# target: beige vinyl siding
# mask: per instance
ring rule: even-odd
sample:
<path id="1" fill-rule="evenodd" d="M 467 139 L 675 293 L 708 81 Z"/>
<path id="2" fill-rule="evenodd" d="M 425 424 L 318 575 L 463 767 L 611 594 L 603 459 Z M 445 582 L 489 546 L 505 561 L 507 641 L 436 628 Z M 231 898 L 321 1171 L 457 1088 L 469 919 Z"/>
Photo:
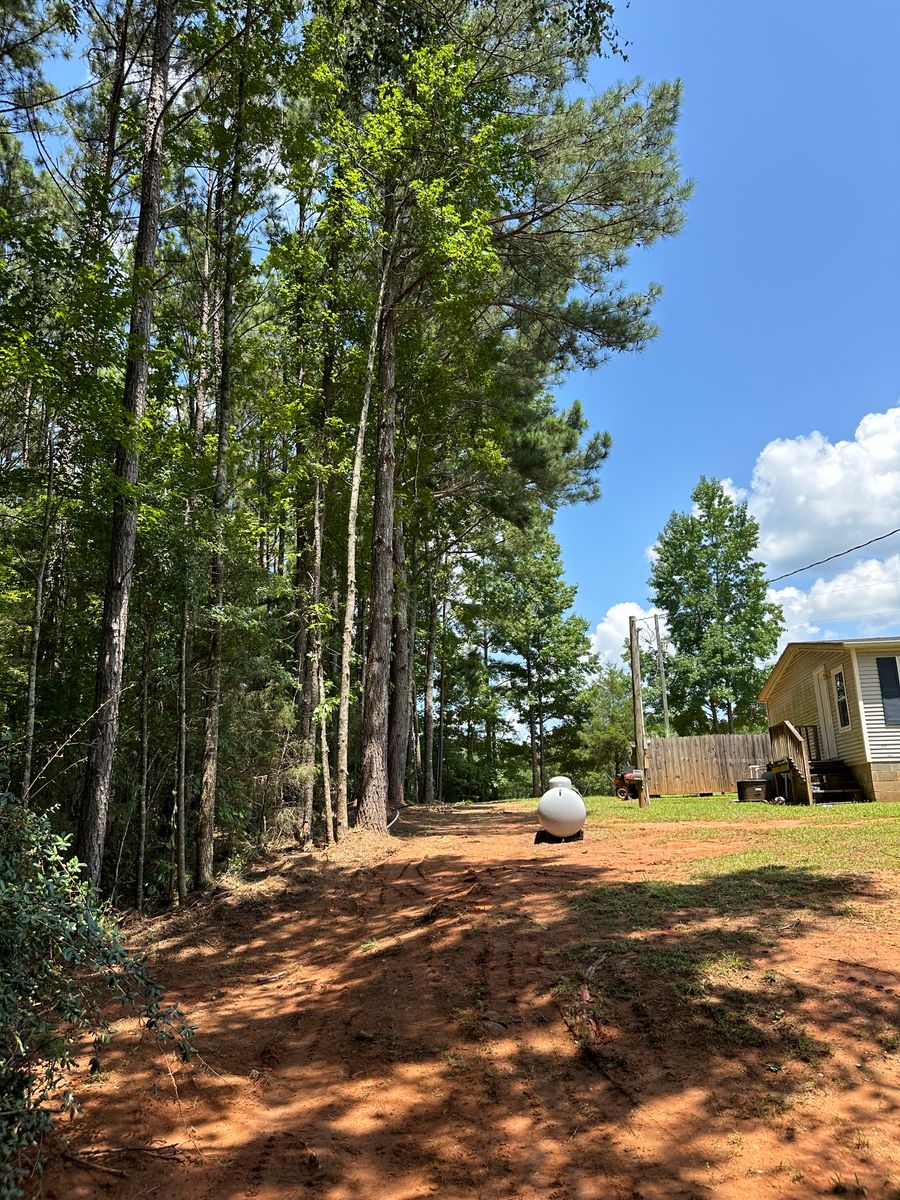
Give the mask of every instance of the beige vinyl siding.
<path id="1" fill-rule="evenodd" d="M 789 664 L 767 699 L 766 704 L 770 726 L 786 720 L 797 726 L 817 724 L 818 716 L 812 671 L 808 670 L 804 656 L 798 656 Z"/>
<path id="2" fill-rule="evenodd" d="M 853 667 L 851 651 L 838 651 L 819 659 L 818 666 L 824 665 L 828 671 L 827 689 L 832 715 L 838 757 L 850 764 L 861 764 L 867 762 L 867 757 L 860 713 L 860 708 Z M 850 723 L 850 727 L 841 730 L 838 715 L 833 675 L 836 670 L 843 670 Z"/>
<path id="3" fill-rule="evenodd" d="M 847 650 L 813 651 L 803 650 L 787 664 L 782 676 L 766 701 L 770 726 L 786 719 L 795 725 L 819 725 L 819 720 L 814 681 L 814 674 L 824 667 L 828 671 L 827 688 L 835 736 L 837 755 L 849 764 L 864 764 L 867 759 L 851 652 Z M 835 670 L 843 670 L 851 724 L 848 729 L 840 729 L 834 687 L 833 674 Z M 860 656 L 860 670 L 862 673 L 862 656 Z"/>
<path id="4" fill-rule="evenodd" d="M 877 651 L 857 650 L 857 656 L 863 709 L 867 727 L 871 762 L 891 762 L 900 761 L 900 726 L 885 726 L 876 658 L 894 655 L 900 658 L 900 642 Z"/>

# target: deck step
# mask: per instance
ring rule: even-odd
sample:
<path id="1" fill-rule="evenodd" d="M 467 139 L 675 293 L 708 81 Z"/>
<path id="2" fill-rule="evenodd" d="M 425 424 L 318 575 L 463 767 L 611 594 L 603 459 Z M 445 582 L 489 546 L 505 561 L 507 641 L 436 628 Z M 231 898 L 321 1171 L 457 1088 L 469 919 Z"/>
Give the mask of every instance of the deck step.
<path id="1" fill-rule="evenodd" d="M 828 797 L 847 796 L 857 800 L 862 797 L 862 790 L 857 787 L 823 788 L 819 788 L 814 785 L 812 790 L 815 798 Z"/>
<path id="2" fill-rule="evenodd" d="M 809 779 L 813 802 L 857 802 L 866 799 L 851 768 L 841 759 L 809 759 Z M 778 779 L 780 775 L 789 775 L 791 779 L 791 790 L 796 796 L 803 785 L 803 776 L 797 763 L 789 757 L 785 757 L 768 765 Z M 783 793 L 788 785 L 776 783 L 776 792 Z"/>

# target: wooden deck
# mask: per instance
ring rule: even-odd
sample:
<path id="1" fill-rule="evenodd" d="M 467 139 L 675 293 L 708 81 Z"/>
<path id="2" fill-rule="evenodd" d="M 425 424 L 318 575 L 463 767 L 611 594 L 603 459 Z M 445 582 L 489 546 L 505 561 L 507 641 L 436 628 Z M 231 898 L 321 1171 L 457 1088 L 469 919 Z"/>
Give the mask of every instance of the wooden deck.
<path id="1" fill-rule="evenodd" d="M 771 743 L 771 763 L 776 774 L 784 777 L 782 794 L 791 802 L 812 805 L 814 801 L 810 763 L 806 740 L 796 727 L 790 721 L 782 721 L 770 728 L 769 735 Z"/>

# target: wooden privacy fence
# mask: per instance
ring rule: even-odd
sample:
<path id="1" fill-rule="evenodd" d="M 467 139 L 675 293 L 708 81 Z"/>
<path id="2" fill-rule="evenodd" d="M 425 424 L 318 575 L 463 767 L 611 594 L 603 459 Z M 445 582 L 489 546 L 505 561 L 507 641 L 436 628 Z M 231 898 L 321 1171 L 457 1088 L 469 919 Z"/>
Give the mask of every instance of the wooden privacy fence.
<path id="1" fill-rule="evenodd" d="M 696 794 L 735 791 L 737 780 L 748 778 L 748 767 L 752 764 L 764 765 L 772 760 L 769 734 L 722 734 L 651 739 L 646 743 L 650 795 Z"/>

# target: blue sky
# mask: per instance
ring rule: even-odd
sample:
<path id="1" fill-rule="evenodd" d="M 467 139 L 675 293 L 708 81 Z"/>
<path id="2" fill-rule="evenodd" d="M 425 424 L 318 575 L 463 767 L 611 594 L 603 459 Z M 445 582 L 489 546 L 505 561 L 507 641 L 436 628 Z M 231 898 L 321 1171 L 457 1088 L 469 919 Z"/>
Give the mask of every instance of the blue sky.
<path id="1" fill-rule="evenodd" d="M 900 412 L 891 412 L 900 402 L 900 242 L 897 215 L 900 192 L 900 70 L 900 5 L 894 0 L 867 0 L 852 10 L 831 0 L 762 0 L 751 7 L 708 0 L 636 0 L 618 14 L 630 61 L 601 61 L 590 76 L 594 89 L 624 76 L 683 79 L 685 95 L 678 141 L 685 171 L 697 185 L 682 235 L 636 256 L 629 275 L 633 282 L 659 281 L 666 291 L 655 312 L 661 334 L 648 349 L 568 379 L 558 391 L 561 403 L 581 399 L 593 427 L 611 431 L 614 450 L 603 472 L 603 500 L 563 511 L 556 522 L 569 580 L 580 588 L 575 607 L 597 627 L 599 650 L 617 637 L 628 608 L 646 607 L 646 553 L 673 508 L 687 508 L 690 491 L 701 474 L 731 479 L 760 518 L 766 556 L 777 574 L 900 525 Z M 823 638 L 900 628 L 900 536 L 827 569 L 797 577 L 784 595 L 791 633 Z"/>

